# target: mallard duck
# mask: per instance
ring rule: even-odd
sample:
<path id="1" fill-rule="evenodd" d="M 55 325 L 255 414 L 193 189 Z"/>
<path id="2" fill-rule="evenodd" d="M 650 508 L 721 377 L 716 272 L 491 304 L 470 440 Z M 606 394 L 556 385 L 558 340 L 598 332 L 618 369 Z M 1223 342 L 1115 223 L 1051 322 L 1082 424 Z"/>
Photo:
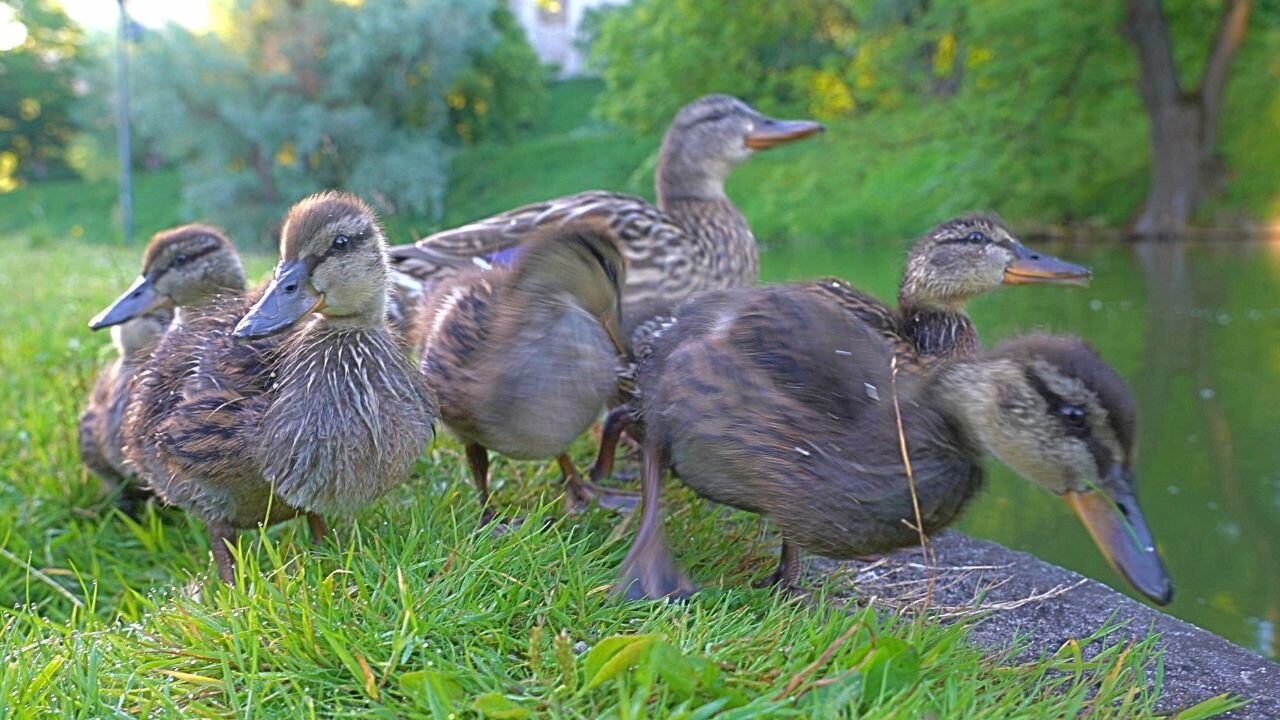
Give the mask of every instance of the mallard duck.
<path id="1" fill-rule="evenodd" d="M 926 373 L 897 373 L 893 345 L 874 327 L 850 314 L 840 303 L 800 286 L 712 292 L 687 303 L 655 338 L 639 373 L 645 427 L 643 487 L 645 511 L 635 545 L 626 560 L 620 585 L 628 597 L 660 597 L 692 591 L 664 549 L 658 503 L 662 467 L 672 467 L 686 485 L 707 499 L 766 516 L 783 537 L 781 561 L 770 581 L 788 589 L 797 582 L 801 550 L 843 560 L 908 545 L 952 522 L 982 484 L 982 457 L 992 454 L 1024 477 L 1060 496 L 1076 511 L 1107 558 L 1139 592 L 1161 605 L 1170 601 L 1173 589 L 1136 499 L 1133 470 L 1135 423 L 1133 399 L 1120 378 L 1083 341 L 1039 335 L 1011 341 L 994 350 L 937 363 Z"/>
<path id="2" fill-rule="evenodd" d="M 315 540 L 327 532 L 321 513 L 350 513 L 405 479 L 418 455 L 431 439 L 435 400 L 422 375 L 413 367 L 387 329 L 384 318 L 388 272 L 385 237 L 371 209 L 356 197 L 341 193 L 323 193 L 301 201 L 289 211 L 281 230 L 281 259 L 265 292 L 250 308 L 248 298 L 234 300 L 192 317 L 169 332 L 138 379 L 126 422 L 129 456 L 162 500 L 189 510 L 207 523 L 220 577 L 233 583 L 234 570 L 228 544 L 239 530 L 307 514 Z"/>
<path id="3" fill-rule="evenodd" d="M 527 242 L 521 257 L 509 268 L 475 269 L 443 282 L 420 315 L 421 369 L 438 394 L 440 419 L 465 443 L 466 456 L 485 510 L 484 521 L 491 519 L 488 488 L 488 449 L 525 461 L 556 458 L 564 475 L 570 509 L 578 509 L 593 500 L 612 507 L 633 505 L 634 495 L 604 490 L 582 480 L 567 453 L 568 445 L 593 423 L 615 392 L 619 365 L 627 360 L 620 327 L 622 308 L 620 298 L 626 275 L 625 259 L 613 235 L 605 230 L 583 223 L 545 228 Z"/>
<path id="4" fill-rule="evenodd" d="M 89 322 L 90 328 L 96 330 L 116 325 L 158 308 L 173 308 L 176 312 L 176 319 L 180 322 L 185 311 L 210 305 L 225 297 L 239 295 L 245 292 L 246 280 L 242 262 L 233 245 L 220 230 L 206 225 L 190 224 L 160 232 L 152 237 L 144 252 L 142 272 L 128 289 Z"/>
<path id="5" fill-rule="evenodd" d="M 111 328 L 112 344 L 117 356 L 102 368 L 97 377 L 86 407 L 79 419 L 79 446 L 82 463 L 110 490 L 118 493 L 117 504 L 127 515 L 135 516 L 137 504 L 146 500 L 149 494 L 134 481 L 134 471 L 124 460 L 122 426 L 132 377 L 150 355 L 172 320 L 172 310 L 163 307 Z"/>
<path id="6" fill-rule="evenodd" d="M 629 271 L 623 294 L 623 332 L 626 337 L 644 320 L 668 311 L 697 291 L 754 285 L 758 275 L 758 250 L 748 223 L 726 194 L 724 184 L 733 168 L 756 152 L 822 132 L 822 124 L 805 120 L 777 120 L 763 115 L 737 98 L 712 94 L 692 102 L 677 113 L 662 143 L 656 175 L 657 207 L 636 196 L 600 191 L 585 192 L 522 207 L 391 249 L 395 268 L 428 285 L 475 263 L 508 264 L 519 252 L 519 248 L 542 229 L 581 218 L 595 218 L 613 234 L 626 255 Z M 402 304 L 413 307 L 411 297 Z"/>
<path id="7" fill-rule="evenodd" d="M 915 242 L 908 254 L 895 308 L 835 277 L 808 282 L 804 287 L 835 303 L 892 344 L 903 368 L 920 369 L 936 361 L 974 353 L 980 348 L 976 329 L 963 307 L 969 300 L 1007 285 L 1036 284 L 1065 285 L 1087 285 L 1091 275 L 1088 269 L 1027 248 L 997 214 L 982 212 L 963 215 L 937 225 Z M 615 448 L 621 433 L 634 425 L 636 401 L 627 401 L 614 408 L 606 419 L 598 458 L 590 473 L 596 483 L 611 473 Z M 645 335 L 664 324 L 664 318 L 654 318 L 637 330 L 632 339 L 638 347 L 646 345 Z"/>
<path id="8" fill-rule="evenodd" d="M 144 252 L 142 271 L 133 284 L 118 298 L 88 323 L 93 330 L 109 327 L 120 358 L 103 369 L 80 421 L 80 442 L 82 461 L 112 490 L 120 489 L 119 506 L 132 515 L 137 504 L 149 498 L 151 493 L 134 479 L 134 472 L 124 457 L 122 425 L 130 394 L 132 376 L 141 367 L 175 317 L 186 310 L 197 309 L 245 291 L 245 276 L 241 260 L 230 241 L 217 229 L 195 223 L 155 233 Z"/>

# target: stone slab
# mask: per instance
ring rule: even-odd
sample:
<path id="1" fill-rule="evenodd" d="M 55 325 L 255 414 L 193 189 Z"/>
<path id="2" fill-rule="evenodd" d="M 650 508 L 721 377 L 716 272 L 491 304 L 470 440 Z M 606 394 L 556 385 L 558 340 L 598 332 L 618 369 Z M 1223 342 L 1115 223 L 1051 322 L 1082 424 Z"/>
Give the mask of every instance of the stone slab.
<path id="1" fill-rule="evenodd" d="M 860 598 L 894 598 L 890 604 L 909 604 L 914 592 L 923 601 L 922 588 L 930 577 L 934 578 L 929 601 L 932 609 L 973 607 L 975 601 L 999 607 L 974 626 L 972 639 L 985 647 L 1006 648 L 1017 638 L 1030 643 L 1026 654 L 1032 657 L 1057 650 L 1068 640 L 1089 637 L 1111 618 L 1125 625 L 1109 636 L 1108 643 L 1144 637 L 1149 627 L 1159 633 L 1164 655 L 1164 690 L 1158 706 L 1162 712 L 1173 712 L 1227 691 L 1252 701 L 1250 705 L 1230 714 L 1230 718 L 1280 718 L 1280 665 L 1194 625 L 1168 615 L 1076 573 L 993 543 L 948 530 L 931 539 L 934 561 L 925 563 L 919 548 L 904 550 L 876 561 L 840 563 L 823 559 L 810 560 L 809 573 L 840 574 L 835 589 L 845 580 L 852 581 Z"/>

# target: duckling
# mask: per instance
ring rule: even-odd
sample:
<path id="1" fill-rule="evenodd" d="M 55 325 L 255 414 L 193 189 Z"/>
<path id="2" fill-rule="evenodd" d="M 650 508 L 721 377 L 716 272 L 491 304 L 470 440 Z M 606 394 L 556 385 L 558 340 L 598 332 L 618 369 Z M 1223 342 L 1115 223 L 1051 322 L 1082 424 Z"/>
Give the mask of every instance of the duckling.
<path id="1" fill-rule="evenodd" d="M 811 282 L 812 290 L 832 296 L 844 309 L 879 332 L 894 345 L 901 362 L 909 365 L 924 365 L 977 351 L 980 347 L 977 331 L 963 308 L 968 301 L 1006 285 L 1042 284 L 1087 286 L 1091 278 L 1091 270 L 1027 248 L 998 215 L 984 211 L 960 216 L 935 226 L 911 247 L 899 287 L 896 309 L 834 277 Z"/>
<path id="2" fill-rule="evenodd" d="M 123 446 L 123 422 L 130 395 L 132 377 L 150 355 L 175 316 L 213 304 L 221 298 L 243 294 L 246 285 L 244 269 L 236 249 L 219 229 L 197 223 L 157 232 L 144 250 L 142 273 L 124 293 L 88 323 L 93 330 L 109 327 L 120 357 L 102 372 L 80 421 L 81 461 L 111 489 L 120 491 L 119 506 L 132 516 L 138 503 L 145 502 L 152 494 L 136 480 L 134 470 L 127 464 Z"/>
<path id="3" fill-rule="evenodd" d="M 591 425 L 615 392 L 619 366 L 627 360 L 620 328 L 626 269 L 623 253 L 611 233 L 586 221 L 559 227 L 546 227 L 528 241 L 519 259 L 510 268 L 476 269 L 443 282 L 421 315 L 421 369 L 438 394 L 440 418 L 465 443 L 467 460 L 485 510 L 482 522 L 492 520 L 488 489 L 488 449 L 521 460 L 556 458 L 565 478 L 569 508 L 578 510 L 594 499 L 611 508 L 633 504 L 634 494 L 607 491 L 582 480 L 567 453 L 568 445 Z"/>
<path id="4" fill-rule="evenodd" d="M 528 238 L 537 236 L 541 230 L 585 217 L 595 218 L 612 233 L 627 257 L 629 272 L 623 295 L 623 332 L 627 338 L 642 321 L 669 311 L 686 298 L 702 290 L 755 285 L 758 274 L 758 249 L 746 219 L 725 193 L 725 182 L 732 169 L 756 152 L 812 136 L 825 130 L 821 124 L 805 120 L 780 120 L 767 117 L 735 97 L 709 94 L 680 109 L 663 139 L 655 180 L 657 207 L 636 196 L 600 191 L 591 191 L 529 205 L 391 249 L 395 268 L 428 286 L 473 263 L 510 264 Z M 405 299 L 404 306 L 413 307 L 413 299 Z"/>
<path id="5" fill-rule="evenodd" d="M 175 320 L 180 322 L 186 311 L 211 305 L 225 297 L 242 295 L 246 289 L 245 273 L 241 259 L 230 240 L 218 229 L 200 224 L 190 224 L 160 232 L 153 236 L 144 252 L 142 271 L 133 284 L 110 305 L 89 321 L 89 328 L 96 330 L 120 324 L 142 314 L 161 308 L 175 309 Z"/>
<path id="6" fill-rule="evenodd" d="M 892 343 L 904 369 L 921 369 L 934 362 L 976 352 L 980 347 L 976 329 L 964 309 L 965 302 L 1006 285 L 1038 284 L 1061 285 L 1087 285 L 1092 274 L 1088 269 L 1027 248 L 998 215 L 986 211 L 958 216 L 934 227 L 914 244 L 906 261 L 895 308 L 835 277 L 808 282 L 806 288 L 837 303 L 840 307 Z M 606 418 L 598 456 L 589 475 L 595 483 L 611 474 L 616 445 L 622 433 L 634 427 L 637 402 L 631 401 L 617 405 Z M 664 318 L 655 318 L 637 330 L 631 341 L 638 347 L 646 345 L 646 334 L 663 325 Z"/>
<path id="7" fill-rule="evenodd" d="M 322 513 L 349 513 L 370 502 L 406 478 L 417 456 L 432 439 L 435 401 L 426 381 L 408 360 L 386 327 L 384 318 L 388 276 L 385 236 L 372 210 L 358 198 L 344 193 L 319 193 L 300 202 L 287 213 L 281 232 L 281 259 L 263 295 L 249 307 L 250 298 L 235 298 L 170 330 L 138 380 L 125 427 L 130 455 L 162 501 L 185 508 L 207 523 L 220 577 L 233 583 L 234 567 L 228 546 L 238 530 L 307 514 L 314 540 L 327 533 Z"/>
<path id="8" fill-rule="evenodd" d="M 1035 336 L 1013 340 L 990 352 L 954 358 L 923 373 L 897 373 L 893 346 L 875 327 L 851 315 L 839 302 L 796 286 L 708 293 L 682 307 L 670 325 L 656 334 L 638 375 L 644 404 L 644 513 L 636 542 L 626 560 L 619 589 L 629 597 L 659 598 L 693 591 L 666 552 L 658 506 L 662 468 L 672 467 L 687 486 L 710 500 L 763 515 L 777 527 L 783 539 L 780 564 L 769 582 L 791 589 L 799 578 L 801 550 L 841 559 L 882 552 L 914 542 L 954 521 L 982 484 L 982 457 L 992 454 L 1021 475 L 1063 498 L 1077 513 L 1108 560 L 1141 594 L 1162 605 L 1172 598 L 1172 586 L 1137 501 L 1133 465 L 1136 425 L 1133 398 L 1118 375 L 1079 339 Z"/>
<path id="9" fill-rule="evenodd" d="M 111 329 L 112 341 L 117 357 L 104 366 L 99 373 L 85 409 L 79 419 L 79 446 L 82 463 L 111 491 L 118 493 L 117 506 L 128 515 L 135 517 L 138 504 L 146 501 L 149 495 L 135 480 L 135 472 L 124 460 L 122 426 L 132 377 L 150 355 L 172 320 L 172 309 L 162 308 L 138 316 Z"/>

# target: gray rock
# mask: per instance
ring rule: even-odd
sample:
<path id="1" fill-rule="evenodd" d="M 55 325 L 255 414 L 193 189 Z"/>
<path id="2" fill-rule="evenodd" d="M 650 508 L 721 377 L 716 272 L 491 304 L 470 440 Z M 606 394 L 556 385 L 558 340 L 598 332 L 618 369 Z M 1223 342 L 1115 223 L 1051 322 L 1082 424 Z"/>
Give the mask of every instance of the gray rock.
<path id="1" fill-rule="evenodd" d="M 936 562 L 923 563 L 919 548 L 904 550 L 878 561 L 841 563 L 822 559 L 811 560 L 809 573 L 837 574 L 851 581 L 860 600 L 878 596 L 899 607 L 910 604 L 914 593 L 922 598 L 926 578 L 934 577 L 929 607 L 963 612 L 981 598 L 981 603 L 998 607 L 973 627 L 972 639 L 984 647 L 1006 648 L 1017 638 L 1030 643 L 1026 653 L 1031 658 L 1056 651 L 1066 640 L 1088 638 L 1109 620 L 1124 624 L 1106 639 L 1107 644 L 1145 637 L 1149 628 L 1160 634 L 1159 646 L 1164 650 L 1164 683 L 1158 709 L 1172 713 L 1226 691 L 1253 702 L 1228 716 L 1232 718 L 1280 718 L 1280 665 L 1194 625 L 1165 614 L 1073 572 L 991 542 L 948 531 L 930 539 Z M 840 577 L 827 586 L 838 592 Z"/>

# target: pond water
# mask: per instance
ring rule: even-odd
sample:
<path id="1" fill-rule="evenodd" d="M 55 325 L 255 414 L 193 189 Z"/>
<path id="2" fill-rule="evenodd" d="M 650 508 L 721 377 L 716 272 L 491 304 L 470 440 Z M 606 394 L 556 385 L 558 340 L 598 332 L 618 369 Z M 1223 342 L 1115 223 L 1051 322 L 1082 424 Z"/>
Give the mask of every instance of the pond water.
<path id="1" fill-rule="evenodd" d="M 1190 241 L 1175 243 L 1028 243 L 1095 270 L 1090 288 L 1010 287 L 972 303 L 969 309 L 985 345 L 1034 330 L 1082 335 L 1128 380 L 1139 401 L 1138 495 L 1177 592 L 1167 611 L 1269 657 L 1280 657 L 1280 241 Z M 1108 565 L 1065 504 L 992 461 L 986 489 L 959 524 L 958 528 L 1080 572 L 1137 597 Z M 836 274 L 885 299 L 894 297 L 907 243 L 867 244 L 837 251 L 799 246 L 764 250 L 763 278 L 770 282 Z"/>

